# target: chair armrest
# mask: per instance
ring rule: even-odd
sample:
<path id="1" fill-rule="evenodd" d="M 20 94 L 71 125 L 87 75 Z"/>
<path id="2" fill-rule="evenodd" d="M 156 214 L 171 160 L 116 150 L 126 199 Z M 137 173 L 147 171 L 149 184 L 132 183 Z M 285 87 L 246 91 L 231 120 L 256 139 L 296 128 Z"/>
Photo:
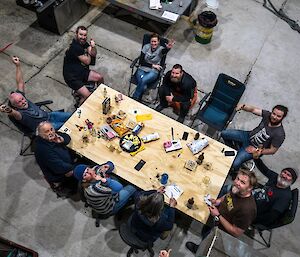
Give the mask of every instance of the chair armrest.
<path id="1" fill-rule="evenodd" d="M 52 100 L 47 100 L 43 101 L 34 103 L 38 106 L 42 106 L 50 104 L 54 103 L 53 102 Z"/>
<path id="2" fill-rule="evenodd" d="M 211 94 L 211 92 L 207 93 L 206 93 L 204 97 L 203 97 L 199 103 L 199 109 L 200 111 L 202 106 L 206 101 L 207 103 L 207 100 Z"/>
<path id="3" fill-rule="evenodd" d="M 137 63 L 140 57 L 139 55 L 138 57 L 134 59 L 130 65 L 131 70 L 132 69 L 136 66 L 137 66 Z"/>

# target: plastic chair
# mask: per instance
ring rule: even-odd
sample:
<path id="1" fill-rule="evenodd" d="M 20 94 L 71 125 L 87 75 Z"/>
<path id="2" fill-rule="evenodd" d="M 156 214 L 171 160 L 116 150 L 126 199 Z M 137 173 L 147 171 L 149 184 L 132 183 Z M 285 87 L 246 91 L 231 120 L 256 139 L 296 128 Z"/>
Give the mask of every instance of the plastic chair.
<path id="1" fill-rule="evenodd" d="M 224 130 L 229 124 L 232 120 L 236 112 L 235 108 L 243 94 L 245 90 L 245 84 L 225 74 L 221 73 L 219 75 L 212 92 L 206 94 L 199 104 L 200 105 L 199 109 L 196 114 L 191 126 L 193 127 L 195 120 L 199 119 L 210 127 L 217 131 Z"/>
<path id="2" fill-rule="evenodd" d="M 127 95 L 129 96 L 134 92 L 131 92 L 131 88 L 132 84 L 137 85 L 136 74 L 139 65 L 138 63 L 140 56 L 138 56 L 138 57 L 134 59 L 132 63 L 130 65 L 131 71 L 131 75 L 129 81 L 129 86 Z M 151 90 L 156 89 L 160 86 L 161 80 L 163 76 L 165 68 L 166 68 L 166 58 L 167 54 L 163 56 L 162 57 L 160 64 L 163 68 L 160 70 L 158 78 L 155 81 L 148 85 L 147 90 Z M 142 49 L 145 44 L 149 44 L 151 39 L 151 34 L 144 34 L 143 38 Z M 168 39 L 164 38 L 160 38 L 160 45 L 165 47 L 168 43 Z M 156 103 L 158 99 L 158 93 L 157 91 L 155 99 L 151 99 L 150 101 L 144 101 L 143 99 L 143 102 L 148 103 L 152 103 L 152 102 Z"/>
<path id="3" fill-rule="evenodd" d="M 291 199 L 289 207 L 277 222 L 267 227 L 263 225 L 259 224 L 253 224 L 252 227 L 258 231 L 259 235 L 263 241 L 263 242 L 260 241 L 256 239 L 252 236 L 250 234 L 250 238 L 251 238 L 263 245 L 269 248 L 271 246 L 272 230 L 279 227 L 290 224 L 294 221 L 296 215 L 298 204 L 299 191 L 297 188 L 292 190 L 292 199 Z M 267 240 L 263 235 L 263 231 L 268 231 L 269 233 L 269 237 Z"/>
<path id="4" fill-rule="evenodd" d="M 27 154 L 26 155 L 26 151 L 31 147 L 32 148 L 31 150 L 33 151 L 33 145 L 34 139 L 36 135 L 35 134 L 36 132 L 31 130 L 25 126 L 23 125 L 11 116 L 8 116 L 10 120 L 22 135 L 20 150 L 20 155 L 23 156 L 33 155 L 33 153 L 32 152 Z M 37 106 L 46 108 L 48 112 L 49 111 L 53 111 L 48 107 L 48 105 L 53 103 L 53 101 L 51 100 L 48 100 L 44 101 L 35 103 Z M 29 144 L 25 144 L 25 140 L 26 136 L 30 140 Z M 11 107 L 10 102 L 8 105 Z"/>
<path id="5" fill-rule="evenodd" d="M 142 241 L 133 233 L 131 229 L 131 225 L 132 215 L 131 215 L 126 223 L 122 223 L 119 229 L 119 233 L 122 239 L 126 244 L 130 246 L 130 248 L 127 253 L 127 257 L 130 257 L 132 253 L 138 253 L 138 250 L 142 250 L 143 251 L 148 250 L 150 254 L 150 257 L 152 257 L 154 256 L 154 252 L 152 248 L 153 246 L 153 242 L 146 242 Z"/>

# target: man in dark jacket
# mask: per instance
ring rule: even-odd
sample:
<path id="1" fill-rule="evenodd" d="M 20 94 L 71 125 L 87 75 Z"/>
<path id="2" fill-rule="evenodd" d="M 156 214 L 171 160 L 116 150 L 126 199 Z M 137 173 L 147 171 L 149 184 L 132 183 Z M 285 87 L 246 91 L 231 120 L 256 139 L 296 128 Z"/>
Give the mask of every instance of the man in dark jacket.
<path id="1" fill-rule="evenodd" d="M 279 174 L 271 170 L 265 165 L 261 159 L 257 159 L 255 162 L 257 167 L 268 179 L 267 183 L 261 188 L 253 189 L 253 194 L 256 202 L 257 208 L 257 216 L 254 222 L 256 224 L 260 224 L 266 226 L 271 225 L 278 220 L 283 213 L 288 209 L 292 195 L 290 186 L 295 182 L 298 176 L 297 171 L 292 168 L 284 168 Z"/>
<path id="2" fill-rule="evenodd" d="M 68 135 L 64 133 L 56 132 L 51 123 L 47 121 L 44 121 L 39 124 L 37 128 L 36 148 L 35 153 L 36 160 L 40 167 L 44 175 L 46 180 L 55 187 L 59 187 L 63 184 L 68 185 L 72 188 L 77 188 L 77 182 L 73 175 L 74 161 L 69 151 L 66 147 L 69 143 L 71 139 Z"/>
<path id="3" fill-rule="evenodd" d="M 156 108 L 157 111 L 161 111 L 161 110 L 170 106 L 177 109 L 179 106 L 179 118 L 176 120 L 183 123 L 183 122 L 192 104 L 192 100 L 194 96 L 195 90 L 197 90 L 196 86 L 196 82 L 191 75 L 184 71 L 180 64 L 175 64 L 170 72 L 168 71 L 163 80 L 162 86 L 159 88 L 160 104 Z"/>

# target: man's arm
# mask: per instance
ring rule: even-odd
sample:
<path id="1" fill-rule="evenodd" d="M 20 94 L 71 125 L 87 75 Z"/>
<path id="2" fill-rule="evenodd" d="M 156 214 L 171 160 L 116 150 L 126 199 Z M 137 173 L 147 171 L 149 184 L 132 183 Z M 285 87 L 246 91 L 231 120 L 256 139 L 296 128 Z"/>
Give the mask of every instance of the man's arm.
<path id="1" fill-rule="evenodd" d="M 236 108 L 236 111 L 244 110 L 244 111 L 253 113 L 254 114 L 258 116 L 262 116 L 262 109 L 249 105 L 243 104 L 238 104 Z"/>
<path id="2" fill-rule="evenodd" d="M 277 173 L 271 170 L 265 165 L 261 159 L 256 159 L 255 162 L 256 167 L 259 169 L 262 174 L 268 178 L 270 178 L 276 176 L 277 178 Z"/>
<path id="3" fill-rule="evenodd" d="M 97 49 L 95 45 L 95 42 L 92 38 L 90 41 L 90 46 L 88 47 L 88 51 L 89 55 L 94 56 L 92 57 L 96 57 L 97 53 Z"/>
<path id="4" fill-rule="evenodd" d="M 4 113 L 6 113 L 10 116 L 17 120 L 21 120 L 22 118 L 22 117 L 21 113 L 15 110 L 10 107 L 3 104 L 3 105 L 0 106 L 0 111 Z"/>
<path id="5" fill-rule="evenodd" d="M 21 66 L 19 58 L 15 56 L 12 57 L 12 62 L 15 64 L 16 68 L 16 77 L 17 89 L 22 92 L 25 92 L 25 86 L 22 73 L 21 68 Z"/>

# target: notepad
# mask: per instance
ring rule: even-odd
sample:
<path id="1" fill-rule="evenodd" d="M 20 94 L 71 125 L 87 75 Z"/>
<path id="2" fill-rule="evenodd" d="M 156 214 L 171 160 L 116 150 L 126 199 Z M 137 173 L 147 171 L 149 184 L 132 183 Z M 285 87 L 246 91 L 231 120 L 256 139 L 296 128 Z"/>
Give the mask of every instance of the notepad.
<path id="1" fill-rule="evenodd" d="M 172 185 L 166 186 L 164 194 L 169 198 L 173 197 L 174 198 L 177 200 L 183 192 L 184 191 L 177 186 L 178 185 L 173 184 Z"/>
<path id="2" fill-rule="evenodd" d="M 176 22 L 178 20 L 179 16 L 178 14 L 172 12 L 166 11 L 164 11 L 162 15 L 162 19 L 163 18 Z"/>

